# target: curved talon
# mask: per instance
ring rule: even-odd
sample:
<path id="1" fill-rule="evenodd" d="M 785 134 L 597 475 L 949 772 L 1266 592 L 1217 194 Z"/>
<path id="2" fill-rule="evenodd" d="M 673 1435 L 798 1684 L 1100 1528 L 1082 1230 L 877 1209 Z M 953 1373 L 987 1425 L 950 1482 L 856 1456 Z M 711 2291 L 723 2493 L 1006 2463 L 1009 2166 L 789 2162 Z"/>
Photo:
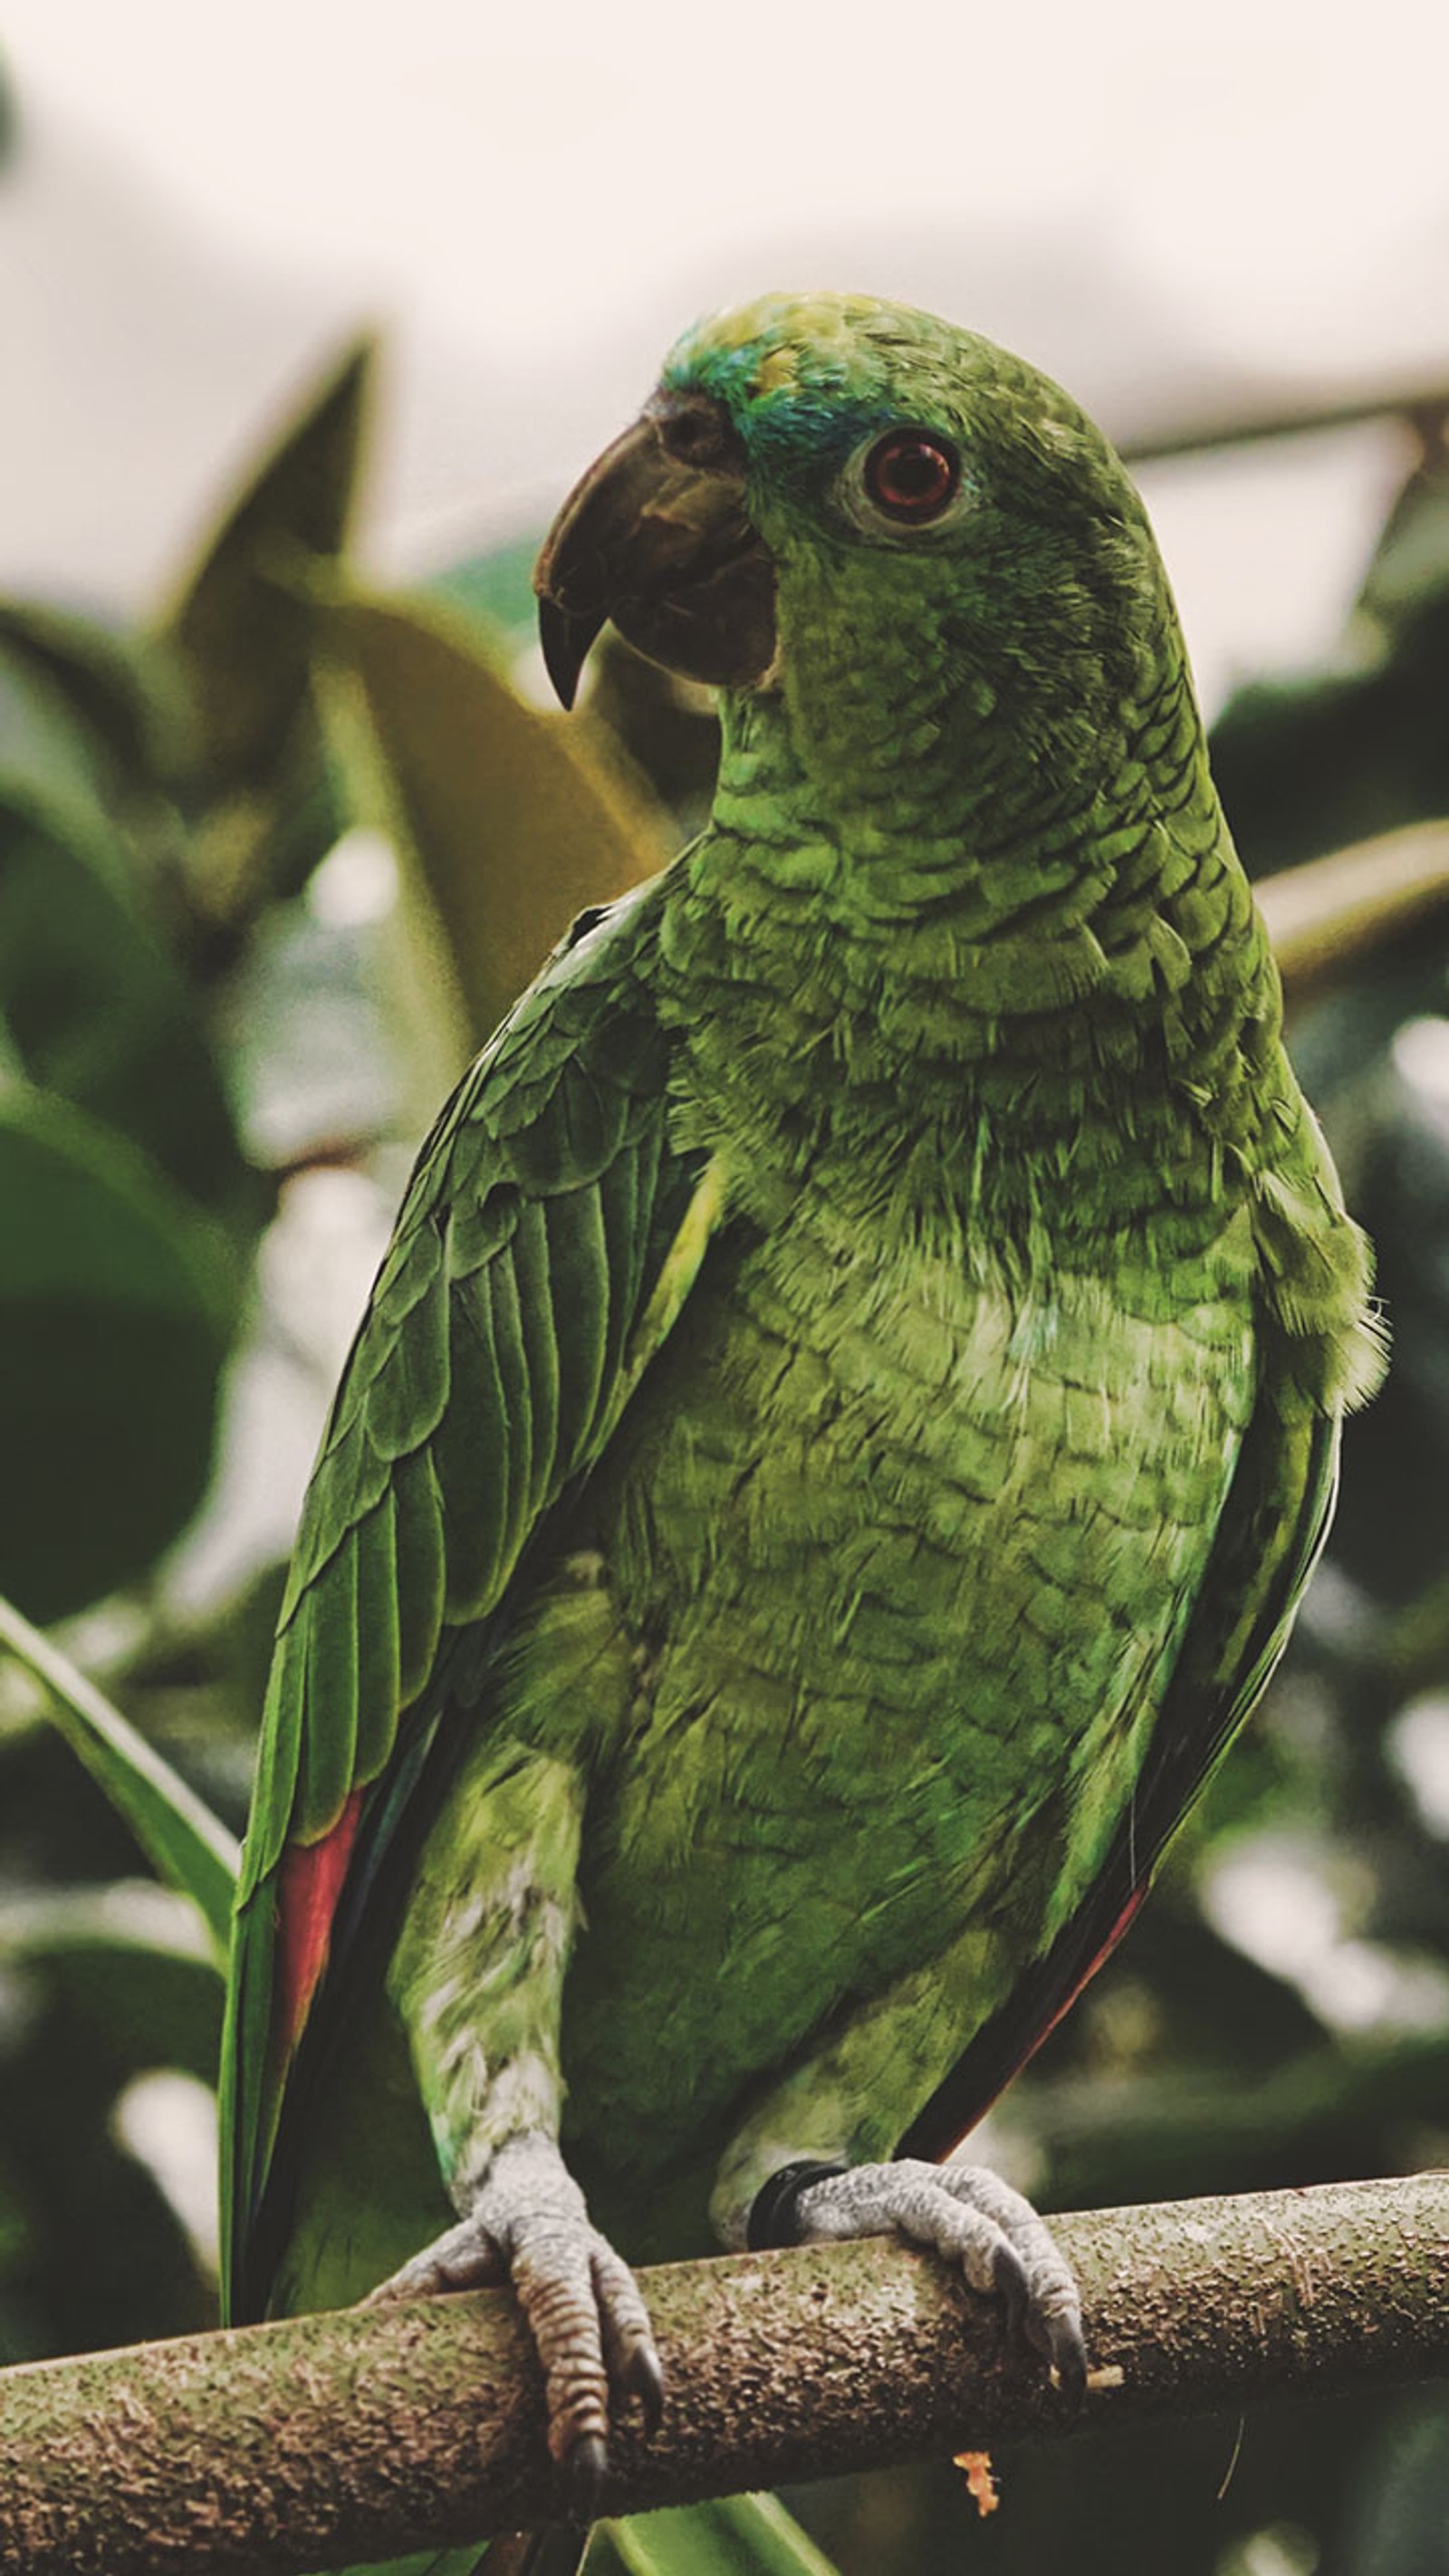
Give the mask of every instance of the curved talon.
<path id="1" fill-rule="evenodd" d="M 1087 2353 L 1079 2313 L 1071 2312 L 1052 2316 L 1047 2320 L 1046 2335 L 1048 2354 L 1070 2417 L 1074 2419 L 1080 2410 L 1085 2397 L 1088 2369 Z"/>
<path id="2" fill-rule="evenodd" d="M 657 2429 L 663 2405 L 663 2374 L 653 2340 L 649 2314 L 630 2269 L 602 2238 L 595 2237 L 591 2270 L 611 2398 L 618 2400 L 633 2398 L 640 2406 L 647 2433 Z"/>
<path id="3" fill-rule="evenodd" d="M 598 2434 L 588 2433 L 580 2436 L 568 2451 L 563 2466 L 571 2517 L 586 2524 L 596 2518 L 608 2467 L 608 2451 L 606 2441 Z"/>
<path id="4" fill-rule="evenodd" d="M 639 2406 L 646 2436 L 652 2437 L 659 2429 L 663 2413 L 665 2389 L 664 2376 L 655 2348 L 651 2342 L 637 2345 L 622 2373 L 620 2383 L 625 2394 L 632 2398 Z"/>
<path id="5" fill-rule="evenodd" d="M 992 2267 L 995 2288 L 1002 2299 L 1006 2338 L 1012 2345 L 1033 2339 L 1029 2285 L 1020 2258 L 1009 2242 L 1004 2239 L 995 2249 Z"/>
<path id="6" fill-rule="evenodd" d="M 466 2216 L 370 2294 L 377 2302 L 426 2295 L 487 2282 L 509 2281 L 524 2315 L 546 2383 L 549 2446 L 581 2519 L 592 2517 L 607 2470 L 610 2418 L 627 2402 L 638 2403 L 647 2434 L 656 2431 L 663 2406 L 663 2377 L 644 2300 L 629 2268 L 590 2222 L 582 2193 L 568 2172 L 555 2141 L 536 2132 L 509 2140 L 495 2153 Z"/>

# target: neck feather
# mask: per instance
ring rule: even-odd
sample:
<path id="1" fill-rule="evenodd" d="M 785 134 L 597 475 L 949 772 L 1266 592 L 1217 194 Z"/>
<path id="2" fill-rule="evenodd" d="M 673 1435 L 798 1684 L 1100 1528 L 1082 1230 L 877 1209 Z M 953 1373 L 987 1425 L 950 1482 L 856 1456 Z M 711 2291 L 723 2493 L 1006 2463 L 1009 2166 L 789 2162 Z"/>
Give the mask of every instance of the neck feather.
<path id="1" fill-rule="evenodd" d="M 679 868 L 667 948 L 700 1069 L 743 1140 L 789 1132 L 799 1169 L 835 1154 L 859 1163 L 861 1191 L 879 1190 L 872 1138 L 899 1163 L 903 1123 L 927 1141 L 921 1168 L 969 1170 L 973 1205 L 1035 1223 L 1045 1190 L 1069 1223 L 1132 1222 L 1140 1202 L 1200 1214 L 1218 1199 L 1225 1170 L 1253 1161 L 1264 1100 L 1278 1090 L 1280 1016 L 1276 972 L 1209 778 L 1196 709 L 1183 677 L 1120 718 L 1121 749 L 1110 777 L 1035 780 L 1008 810 L 981 799 L 982 820 L 946 831 L 840 815 L 799 753 L 783 698 L 766 694 L 730 701 L 713 822 Z"/>

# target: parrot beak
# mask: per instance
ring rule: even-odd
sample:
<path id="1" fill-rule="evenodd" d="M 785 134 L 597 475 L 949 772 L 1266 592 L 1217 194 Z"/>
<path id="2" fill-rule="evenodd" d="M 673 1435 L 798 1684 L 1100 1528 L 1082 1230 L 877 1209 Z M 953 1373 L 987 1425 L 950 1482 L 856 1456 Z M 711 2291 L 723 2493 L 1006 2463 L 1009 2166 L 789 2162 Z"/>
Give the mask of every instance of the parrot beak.
<path id="1" fill-rule="evenodd" d="M 551 680 L 563 705 L 571 708 L 586 655 L 607 619 L 644 655 L 683 677 L 730 687 L 746 687 L 764 676 L 775 656 L 774 562 L 743 508 L 745 451 L 721 407 L 707 396 L 662 394 L 609 446 L 571 492 L 548 535 L 535 572 L 542 649 Z"/>

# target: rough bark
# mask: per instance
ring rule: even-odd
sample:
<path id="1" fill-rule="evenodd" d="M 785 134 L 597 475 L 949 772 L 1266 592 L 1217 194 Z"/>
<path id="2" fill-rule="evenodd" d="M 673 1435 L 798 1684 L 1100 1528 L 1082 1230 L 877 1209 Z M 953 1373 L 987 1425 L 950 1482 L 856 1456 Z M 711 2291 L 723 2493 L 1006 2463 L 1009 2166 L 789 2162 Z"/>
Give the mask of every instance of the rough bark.
<path id="1" fill-rule="evenodd" d="M 544 2452 L 536 2375 L 510 2300 L 478 2293 L 411 2307 L 357 2310 L 28 2367 L 0 2374 L 0 2565 L 16 2576 L 180 2576 L 246 2569 L 281 2576 L 530 2523 L 560 2508 Z M 613 2513 L 984 2445 L 1021 2430 L 1072 2429 L 1037 2363 L 1002 2351 L 996 2317 L 923 2257 L 881 2241 L 662 2268 L 645 2277 L 670 2386 L 664 2426 L 647 2445 L 632 2425 L 621 2431 L 604 2508 Z M 1063 2218 L 1059 2237 L 1079 2272 L 1095 2379 L 1080 2421 L 1088 2426 L 1247 2404 L 1269 2396 L 1400 2383 L 1449 2371 L 1449 2175 L 1181 2203 Z"/>

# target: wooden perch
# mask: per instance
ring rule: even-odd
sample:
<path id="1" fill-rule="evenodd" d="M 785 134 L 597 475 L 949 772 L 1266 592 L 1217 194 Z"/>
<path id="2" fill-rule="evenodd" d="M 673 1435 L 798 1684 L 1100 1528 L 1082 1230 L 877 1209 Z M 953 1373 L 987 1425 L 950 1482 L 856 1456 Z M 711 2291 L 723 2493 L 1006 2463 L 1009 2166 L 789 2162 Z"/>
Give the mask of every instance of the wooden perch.
<path id="1" fill-rule="evenodd" d="M 407 2307 L 354 2310 L 13 2369 L 0 2375 L 0 2562 L 11 2576 L 285 2576 L 537 2522 L 561 2504 L 545 2455 L 538 2378 L 511 2300 L 483 2292 Z M 1025 2431 L 1069 2431 L 1062 2402 L 1030 2359 L 1002 2353 L 998 2319 L 927 2258 L 883 2241 L 685 2264 L 644 2276 L 670 2386 L 664 2427 L 646 2444 L 633 2424 L 621 2430 L 604 2509 L 613 2514 L 976 2447 Z M 1057 2222 L 1080 2278 L 1095 2382 L 1079 2420 L 1088 2426 L 1246 2405 L 1265 2397 L 1397 2384 L 1449 2371 L 1449 2174 L 1086 2214 Z"/>

